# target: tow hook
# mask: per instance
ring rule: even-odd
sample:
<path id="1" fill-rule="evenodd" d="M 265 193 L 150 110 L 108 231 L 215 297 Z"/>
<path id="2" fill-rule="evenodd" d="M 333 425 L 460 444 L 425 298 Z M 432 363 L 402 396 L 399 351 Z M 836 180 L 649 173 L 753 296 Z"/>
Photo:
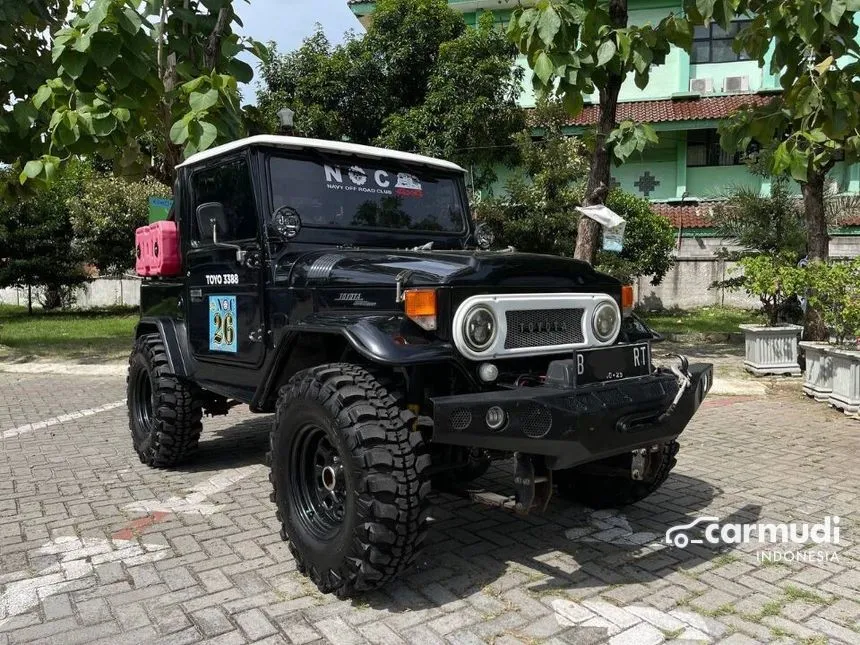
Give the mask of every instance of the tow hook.
<path id="1" fill-rule="evenodd" d="M 515 509 L 517 513 L 527 514 L 533 509 L 537 509 L 542 512 L 546 509 L 552 494 L 552 471 L 547 468 L 542 457 L 516 452 L 515 457 L 515 471 L 514 475 L 515 493 Z"/>
<path id="2" fill-rule="evenodd" d="M 658 424 L 666 421 L 674 412 L 686 389 L 690 387 L 692 380 L 689 370 L 689 362 L 686 356 L 678 354 L 666 354 L 665 357 L 677 359 L 677 364 L 672 364 L 668 366 L 671 372 L 676 376 L 678 384 L 678 390 L 672 402 L 669 406 L 657 420 Z"/>
<path id="3" fill-rule="evenodd" d="M 657 453 L 660 449 L 660 445 L 655 445 L 648 448 L 643 448 L 632 451 L 632 455 L 630 471 L 631 480 L 642 481 L 646 478 L 647 471 L 650 464 L 650 453 Z"/>

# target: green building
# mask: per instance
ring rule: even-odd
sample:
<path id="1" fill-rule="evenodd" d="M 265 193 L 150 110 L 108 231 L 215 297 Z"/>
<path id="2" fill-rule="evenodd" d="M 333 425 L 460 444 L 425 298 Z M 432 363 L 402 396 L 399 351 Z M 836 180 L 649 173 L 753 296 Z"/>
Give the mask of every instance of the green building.
<path id="1" fill-rule="evenodd" d="M 613 171 L 613 180 L 626 190 L 661 204 L 660 211 L 668 213 L 683 204 L 687 213 L 690 206 L 720 199 L 729 187 L 742 184 L 753 186 L 764 192 L 769 190 L 767 183 L 747 172 L 740 154 L 727 153 L 720 148 L 716 130 L 718 122 L 746 103 L 766 101 L 769 94 L 780 92 L 778 78 L 732 50 L 731 41 L 740 23 L 727 32 L 715 24 L 696 30 L 692 55 L 677 48 L 672 51 L 664 64 L 653 69 L 650 82 L 645 90 L 639 90 L 630 78 L 622 88 L 619 99 L 618 118 L 651 123 L 658 133 L 661 143 L 649 147 L 639 159 L 632 159 Z M 448 0 L 450 7 L 463 14 L 467 23 L 474 25 L 480 12 L 491 10 L 500 24 L 506 23 L 517 0 Z M 629 0 L 629 20 L 631 24 L 656 23 L 669 12 L 682 12 L 681 2 L 671 0 Z M 860 194 L 860 165 L 839 162 L 830 174 L 832 188 L 839 193 Z M 596 94 L 591 105 L 569 125 L 573 135 L 597 120 Z M 368 25 L 376 2 L 366 0 L 348 0 L 351 9 L 363 24 Z M 526 109 L 534 105 L 530 72 L 523 57 L 519 62 L 527 71 L 520 102 Z"/>
<path id="2" fill-rule="evenodd" d="M 667 217 L 678 230 L 678 267 L 666 280 L 678 280 L 675 290 L 646 288 L 665 305 L 716 304 L 733 301 L 738 305 L 737 295 L 708 292 L 710 281 L 724 278 L 729 268 L 713 260 L 713 250 L 727 242 L 714 237 L 709 215 L 713 207 L 733 186 L 747 185 L 767 194 L 770 188 L 768 182 L 749 173 L 740 154 L 727 153 L 718 146 L 717 123 L 745 104 L 763 102 L 780 91 L 779 78 L 733 51 L 730 43 L 740 24 L 735 22 L 727 32 L 715 24 L 697 29 L 691 54 L 674 47 L 663 65 L 652 68 L 649 85 L 643 91 L 636 87 L 631 76 L 619 92 L 618 118 L 650 123 L 659 134 L 659 144 L 649 146 L 639 158 L 630 158 L 622 167 L 613 168 L 613 184 L 653 201 L 655 210 Z M 505 25 L 518 0 L 447 0 L 450 7 L 462 13 L 467 23 L 474 25 L 480 13 L 491 10 L 500 26 Z M 831 243 L 831 255 L 837 257 L 860 255 L 860 216 L 852 213 L 840 218 Z M 655 24 L 670 12 L 682 13 L 681 0 L 629 0 L 629 24 Z M 837 163 L 829 175 L 832 192 L 856 195 L 860 192 L 860 164 Z M 569 123 L 569 133 L 576 134 L 596 123 L 598 110 L 596 92 L 581 114 Z M 375 2 L 368 0 L 346 0 L 353 12 L 366 27 L 372 19 Z M 518 62 L 526 71 L 520 103 L 525 108 L 534 107 L 531 74 L 523 56 Z M 686 288 L 702 296 L 695 302 L 679 294 Z M 699 263 L 695 268 L 682 266 L 685 260 Z M 640 288 L 640 301 L 648 296 Z M 794 190 L 799 194 L 799 186 L 793 181 Z M 525 5 L 534 1 L 519 0 Z"/>

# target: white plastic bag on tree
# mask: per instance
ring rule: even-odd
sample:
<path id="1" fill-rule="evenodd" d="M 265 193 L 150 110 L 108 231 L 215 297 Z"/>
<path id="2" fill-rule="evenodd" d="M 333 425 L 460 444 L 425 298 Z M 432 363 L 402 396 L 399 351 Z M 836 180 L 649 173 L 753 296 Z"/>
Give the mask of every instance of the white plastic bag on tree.
<path id="1" fill-rule="evenodd" d="M 621 252 L 623 248 L 623 243 L 626 221 L 605 205 L 577 206 L 576 210 L 583 215 L 599 223 L 603 226 L 603 249 L 610 251 Z"/>

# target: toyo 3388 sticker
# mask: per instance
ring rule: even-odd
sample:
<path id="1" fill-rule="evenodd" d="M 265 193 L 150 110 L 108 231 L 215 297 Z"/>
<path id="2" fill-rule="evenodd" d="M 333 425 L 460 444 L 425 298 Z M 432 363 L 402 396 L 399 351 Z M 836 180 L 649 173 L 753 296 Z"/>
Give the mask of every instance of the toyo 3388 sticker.
<path id="1" fill-rule="evenodd" d="M 236 296 L 230 295 L 210 295 L 209 300 L 209 351 L 215 351 L 237 353 L 237 339 Z"/>

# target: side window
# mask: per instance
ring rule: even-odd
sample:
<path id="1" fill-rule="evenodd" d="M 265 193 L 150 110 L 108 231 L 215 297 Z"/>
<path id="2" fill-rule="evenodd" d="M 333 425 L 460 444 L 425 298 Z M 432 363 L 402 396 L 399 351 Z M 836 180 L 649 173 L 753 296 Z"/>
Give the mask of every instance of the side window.
<path id="1" fill-rule="evenodd" d="M 223 206 L 224 218 L 218 225 L 218 240 L 225 242 L 257 238 L 258 224 L 253 191 L 247 159 L 236 159 L 217 166 L 195 172 L 191 179 L 193 194 L 194 214 L 199 205 L 211 202 L 218 202 Z M 192 241 L 195 245 L 211 240 L 211 232 L 200 230 L 201 223 L 192 215 L 194 223 L 192 237 Z"/>

